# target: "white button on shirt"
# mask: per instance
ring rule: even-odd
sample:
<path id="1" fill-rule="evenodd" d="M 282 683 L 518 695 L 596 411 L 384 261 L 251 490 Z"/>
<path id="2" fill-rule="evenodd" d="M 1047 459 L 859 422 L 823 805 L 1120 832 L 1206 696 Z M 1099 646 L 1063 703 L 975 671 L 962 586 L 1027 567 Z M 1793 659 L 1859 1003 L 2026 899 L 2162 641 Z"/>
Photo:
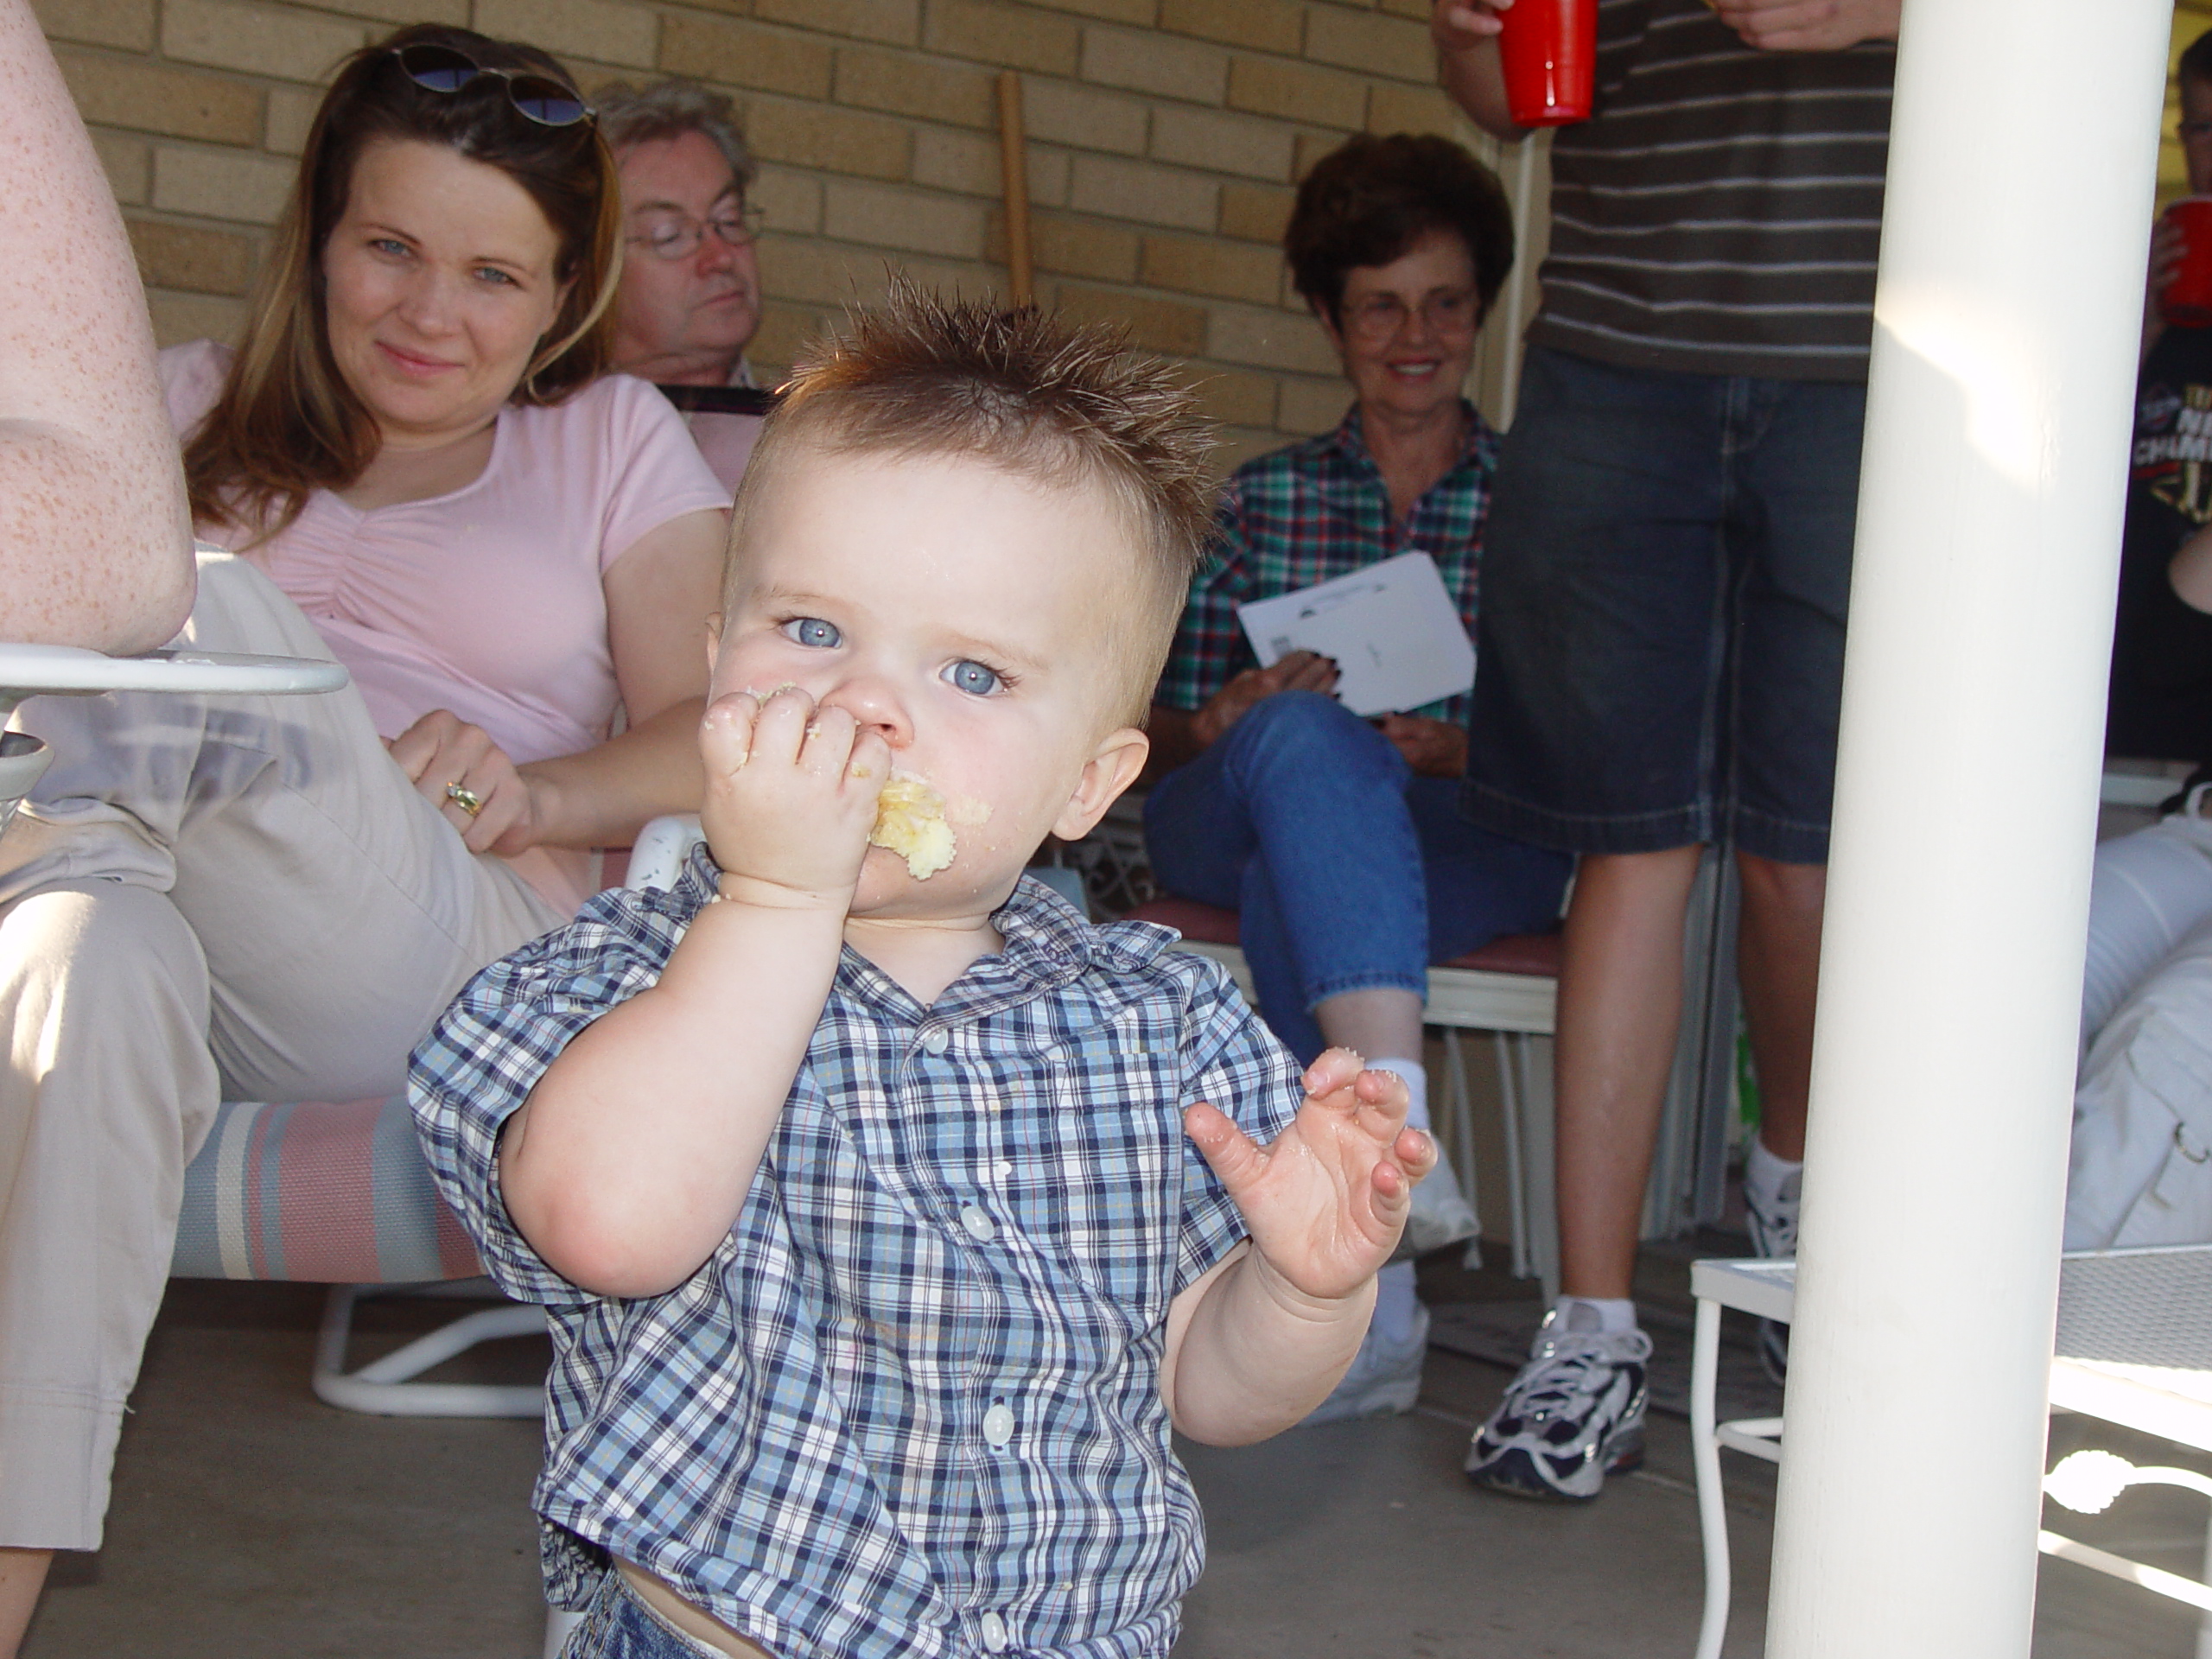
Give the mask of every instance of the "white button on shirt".
<path id="1" fill-rule="evenodd" d="M 1002 1651 L 1008 1644 L 1008 1633 L 1003 1619 L 995 1611 L 985 1611 L 979 1620 L 980 1633 L 986 1649 L 994 1653 Z"/>
<path id="2" fill-rule="evenodd" d="M 1014 1432 L 1015 1420 L 1013 1411 L 1003 1403 L 995 1403 L 987 1410 L 982 1421 L 986 1441 L 995 1449 L 1002 1449 L 1009 1443 Z"/>
<path id="3" fill-rule="evenodd" d="M 950 1046 L 950 1034 L 942 1028 L 933 1028 L 923 1035 L 920 1045 L 931 1056 L 942 1056 Z"/>
<path id="4" fill-rule="evenodd" d="M 995 1224 L 987 1213 L 976 1206 L 968 1205 L 961 1211 L 960 1219 L 964 1229 L 977 1243 L 988 1243 L 995 1237 L 996 1230 Z"/>

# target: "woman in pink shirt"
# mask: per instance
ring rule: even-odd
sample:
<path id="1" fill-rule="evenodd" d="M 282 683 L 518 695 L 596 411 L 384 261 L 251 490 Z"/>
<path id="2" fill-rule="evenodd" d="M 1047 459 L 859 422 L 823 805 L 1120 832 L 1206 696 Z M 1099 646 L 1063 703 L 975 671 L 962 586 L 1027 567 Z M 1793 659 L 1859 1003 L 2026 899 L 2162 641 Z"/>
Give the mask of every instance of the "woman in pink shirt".
<path id="1" fill-rule="evenodd" d="M 117 1428 L 167 1272 L 183 1171 L 221 1098 L 357 1099 L 397 1091 L 410 1047 L 471 972 L 570 916 L 588 891 L 591 847 L 625 844 L 647 818 L 696 803 L 696 738 L 728 499 L 666 402 L 640 381 L 601 376 L 620 239 L 617 175 L 588 108 L 551 58 L 457 29 L 409 28 L 343 65 L 310 131 L 296 189 L 237 353 L 204 343 L 165 354 L 164 378 L 200 536 L 200 595 L 182 639 L 197 648 L 336 658 L 354 686 L 323 698 L 132 696 L 41 701 L 35 721 L 58 758 L 0 849 L 0 1020 L 13 1034 L 0 1090 L 0 1600 L 26 1613 L 51 1549 L 98 1547 Z M 22 1625 L 0 1605 L 0 1659 Z"/>

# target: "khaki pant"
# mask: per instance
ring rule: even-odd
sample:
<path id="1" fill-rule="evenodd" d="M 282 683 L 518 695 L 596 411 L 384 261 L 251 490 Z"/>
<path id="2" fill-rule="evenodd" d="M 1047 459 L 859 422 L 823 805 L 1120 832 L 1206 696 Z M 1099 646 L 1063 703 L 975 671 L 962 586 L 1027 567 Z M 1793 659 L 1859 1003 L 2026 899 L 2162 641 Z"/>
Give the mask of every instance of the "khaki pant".
<path id="1" fill-rule="evenodd" d="M 19 720 L 55 750 L 54 765 L 0 844 L 0 1027 L 10 1045 L 0 1080 L 0 1546 L 86 1549 L 99 1545 L 119 1421 L 168 1274 L 184 1170 L 221 1099 L 359 1099 L 397 1092 L 410 1049 L 474 969 L 565 919 L 499 858 L 475 856 L 388 758 L 355 691 L 319 696 L 213 698 L 144 693 L 32 700 Z M 202 556 L 199 598 L 183 637 L 200 649 L 328 658 L 310 622 L 253 566 L 225 556 Z"/>

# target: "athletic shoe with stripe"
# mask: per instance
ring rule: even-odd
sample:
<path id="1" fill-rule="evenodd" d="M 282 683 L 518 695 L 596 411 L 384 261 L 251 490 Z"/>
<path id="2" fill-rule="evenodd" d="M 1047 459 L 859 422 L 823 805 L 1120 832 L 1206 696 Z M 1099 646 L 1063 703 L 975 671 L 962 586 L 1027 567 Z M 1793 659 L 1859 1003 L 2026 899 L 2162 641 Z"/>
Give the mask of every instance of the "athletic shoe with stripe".
<path id="1" fill-rule="evenodd" d="M 1514 1379 L 1497 1410 L 1475 1433 L 1465 1467 L 1475 1484 L 1513 1495 L 1554 1500 L 1586 1501 L 1598 1496 L 1608 1474 L 1624 1472 L 1642 1464 L 1650 1340 L 1640 1329 L 1612 1334 L 1567 1332 L 1554 1308 L 1539 1329 L 1530 1359 Z"/>

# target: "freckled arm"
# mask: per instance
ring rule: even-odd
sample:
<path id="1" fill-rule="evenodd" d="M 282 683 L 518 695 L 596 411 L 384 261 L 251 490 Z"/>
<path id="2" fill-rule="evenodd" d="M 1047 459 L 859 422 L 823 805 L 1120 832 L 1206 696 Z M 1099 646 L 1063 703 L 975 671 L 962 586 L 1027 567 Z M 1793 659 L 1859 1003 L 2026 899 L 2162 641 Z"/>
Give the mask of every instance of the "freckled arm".
<path id="1" fill-rule="evenodd" d="M 194 586 L 191 533 L 178 448 L 161 401 L 150 322 L 128 240 L 109 185 L 27 0 L 0 3 L 0 639 L 86 645 L 118 653 L 150 648 L 172 637 L 189 610 Z"/>

